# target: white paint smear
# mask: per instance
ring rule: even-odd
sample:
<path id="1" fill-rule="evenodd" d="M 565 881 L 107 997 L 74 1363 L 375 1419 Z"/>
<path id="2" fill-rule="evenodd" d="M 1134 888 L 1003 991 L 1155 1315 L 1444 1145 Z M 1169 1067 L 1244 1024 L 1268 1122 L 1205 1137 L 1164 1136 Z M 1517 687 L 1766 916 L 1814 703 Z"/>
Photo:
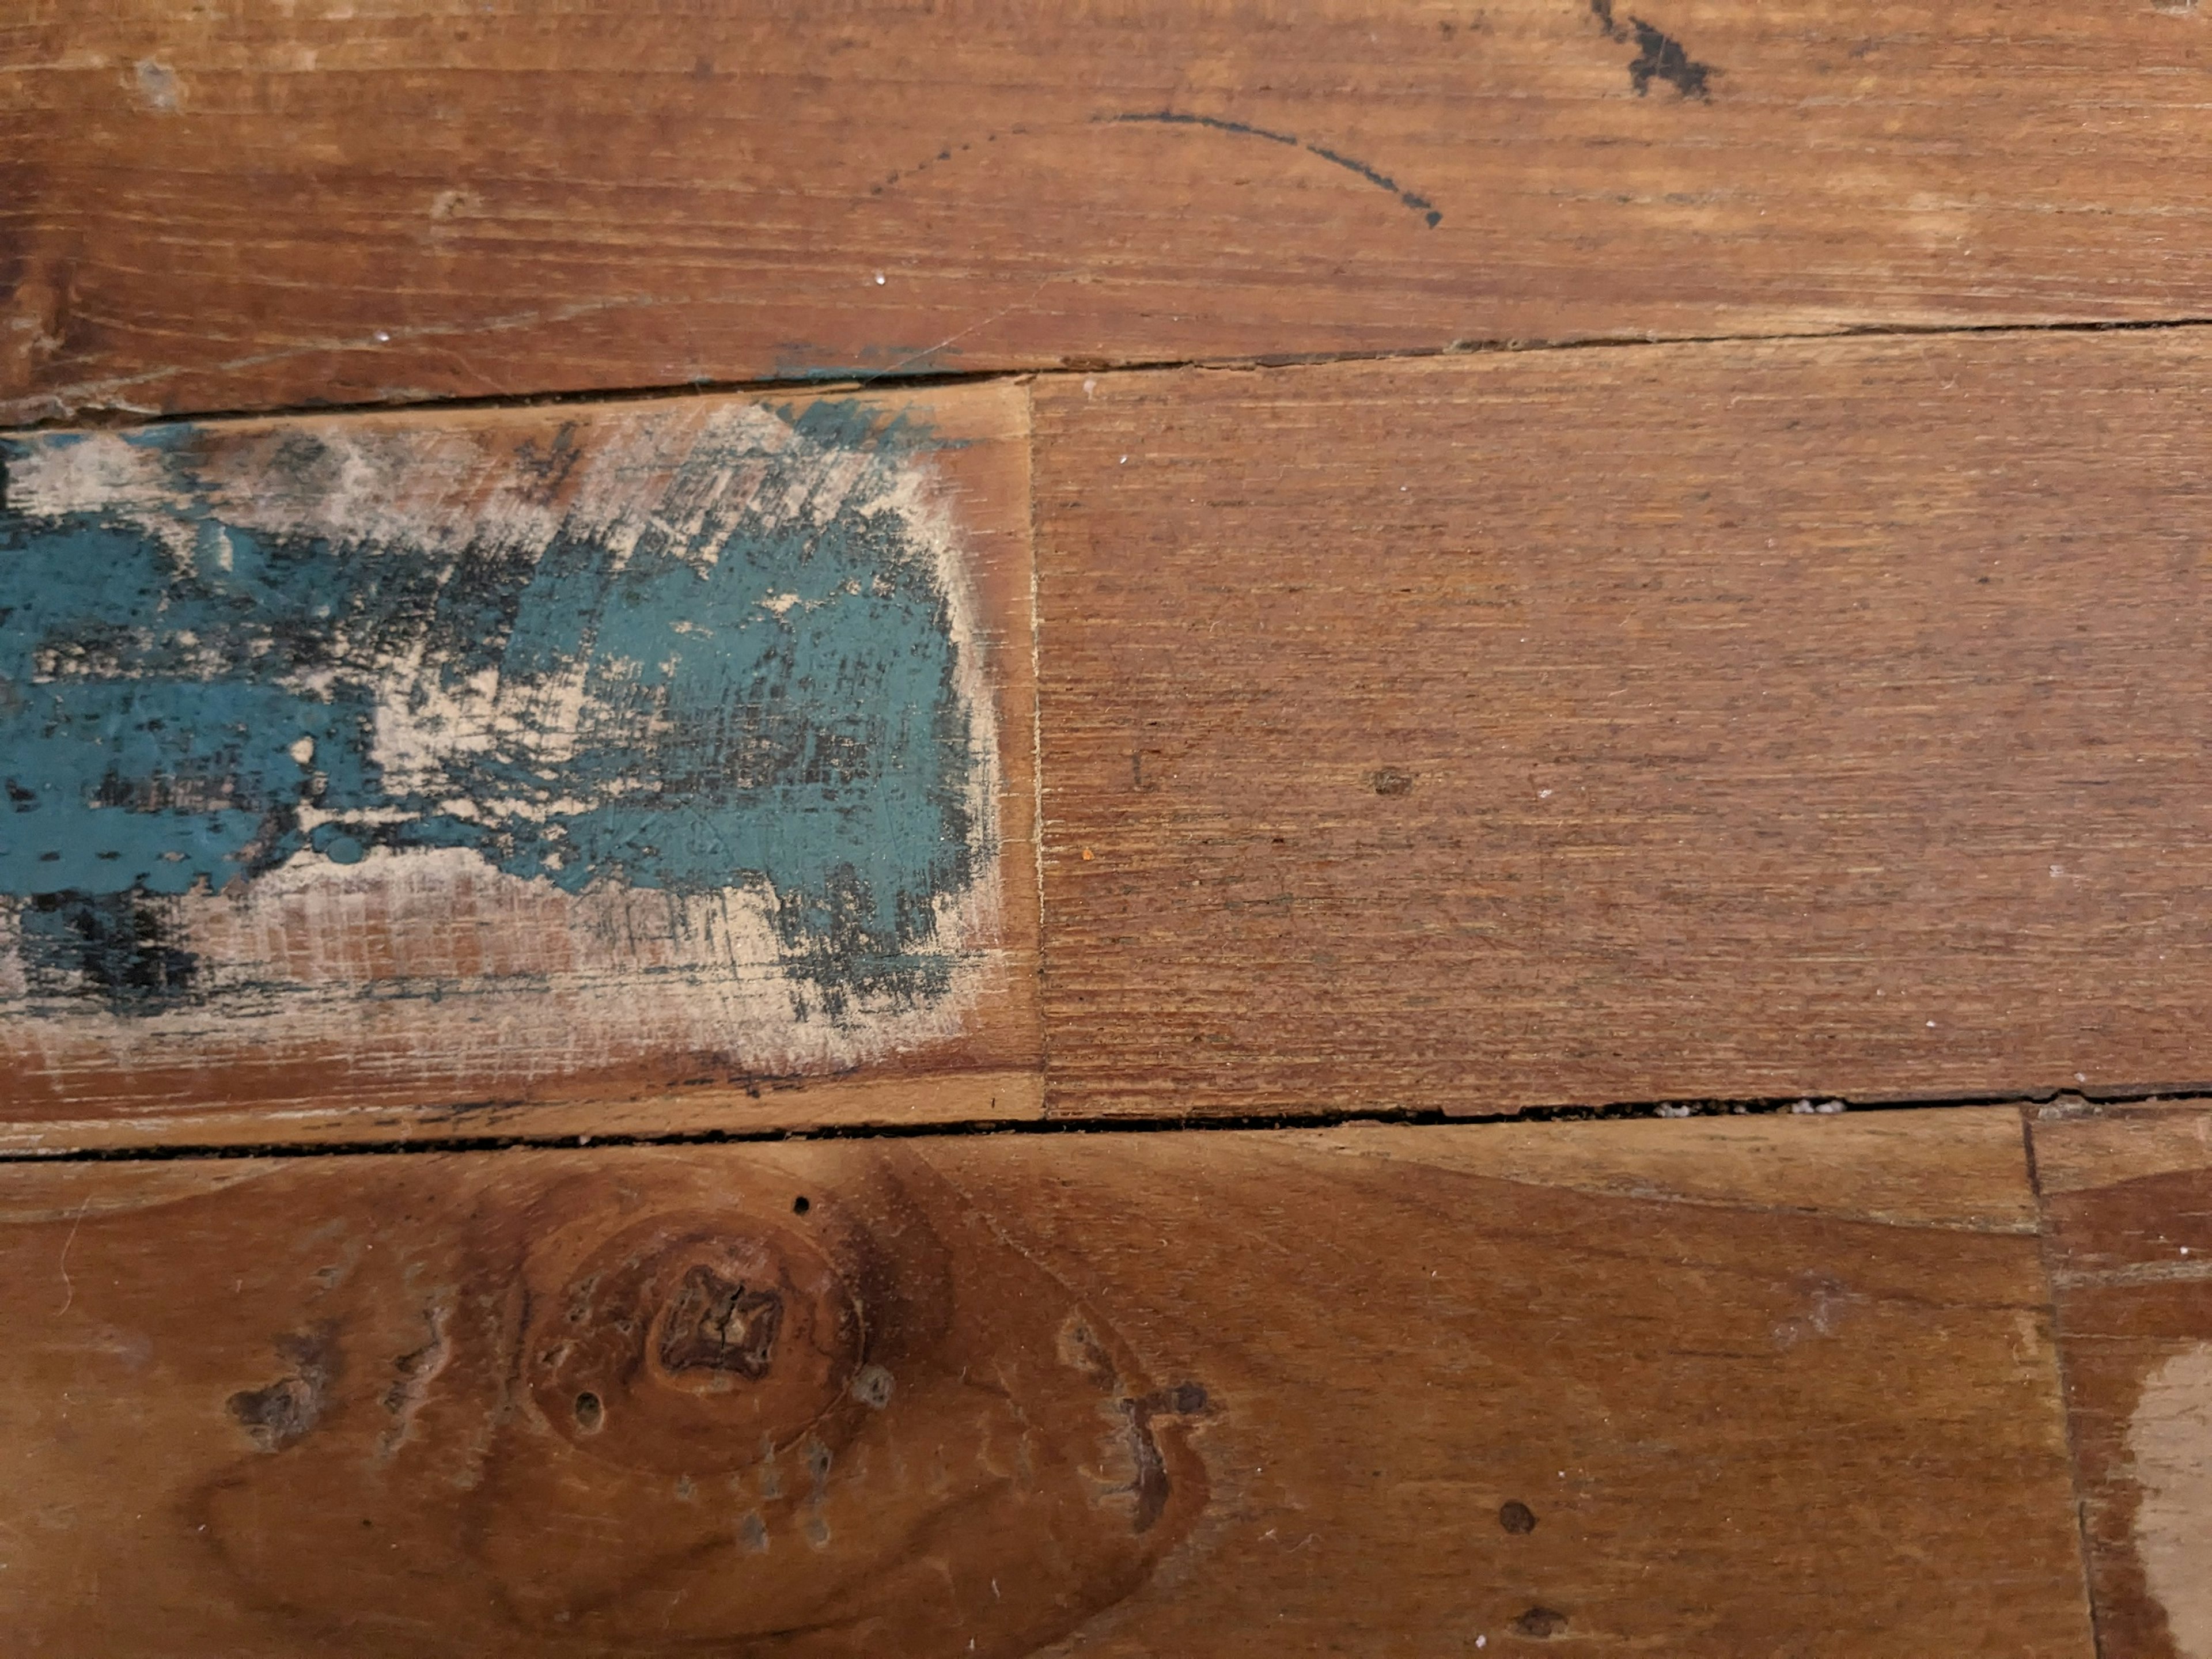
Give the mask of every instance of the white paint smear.
<path id="1" fill-rule="evenodd" d="M 2163 1361 L 2146 1379 L 2126 1439 L 2142 1496 L 2135 1521 L 2135 1540 L 2150 1593 L 2164 1607 L 2176 1651 L 2184 1659 L 2212 1659 L 2212 1343 L 2200 1343 Z"/>

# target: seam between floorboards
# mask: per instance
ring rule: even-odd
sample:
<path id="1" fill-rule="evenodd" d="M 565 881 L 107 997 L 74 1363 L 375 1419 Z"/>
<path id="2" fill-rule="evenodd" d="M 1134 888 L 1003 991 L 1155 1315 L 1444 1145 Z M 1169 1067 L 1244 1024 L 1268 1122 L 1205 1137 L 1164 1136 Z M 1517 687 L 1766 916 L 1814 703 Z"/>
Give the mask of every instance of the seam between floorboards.
<path id="1" fill-rule="evenodd" d="M 2063 1441 L 2075 1521 L 2075 1534 L 2082 1577 L 2082 1590 L 2094 1652 L 2101 1659 L 2106 1651 L 2102 1612 L 2098 1596 L 2088 1531 L 2089 1517 L 2075 1427 L 2069 1369 L 2059 1301 L 2060 1288 L 2055 1263 L 2050 1214 L 2041 1180 L 2035 1138 L 2036 1107 L 2023 1104 L 2020 1115 L 2026 1174 L 2035 1218 L 2038 1253 L 2050 1323 L 2050 1343 L 2057 1389 Z"/>
<path id="2" fill-rule="evenodd" d="M 833 396 L 882 388 L 925 389 L 1007 380 L 1168 373 L 1191 370 L 1248 371 L 1436 361 L 1460 357 L 1648 349 L 1682 345 L 1811 344 L 1828 342 L 2185 331 L 2212 328 L 2211 316 L 2036 323 L 1839 325 L 1827 329 L 1722 334 L 1633 332 L 1550 340 L 1466 339 L 1436 347 L 1369 352 L 1297 353 L 1103 361 L 964 371 L 884 371 L 867 376 L 697 380 L 568 391 L 158 411 L 88 403 L 61 415 L 0 427 L 0 436 L 88 427 L 115 430 L 173 423 L 295 419 L 385 413 L 525 410 L 709 396 Z M 14 403 L 66 395 L 61 392 L 29 392 L 8 399 Z M 220 373 L 220 369 L 170 371 L 163 379 Z"/>
<path id="3" fill-rule="evenodd" d="M 1376 1127 L 1480 1128 L 1490 1125 L 1690 1120 L 1717 1117 L 1824 1115 L 1808 1097 L 1732 1100 L 1707 1099 L 1534 1108 L 1477 1115 L 1369 1109 L 1176 1117 L 1071 1115 L 1019 1120 L 954 1120 L 918 1124 L 858 1124 L 601 1133 L 410 1134 L 402 1137 L 225 1143 L 168 1143 L 130 1146 L 0 1149 L 0 1164 L 123 1163 L 397 1155 L 538 1149 L 771 1144 L 805 1141 L 939 1139 L 1002 1136 L 1178 1133 L 1205 1134 Z M 2176 1106 L 2212 1103 L 2212 1088 L 2100 1094 L 2094 1101 L 2072 1091 L 2018 1091 L 1844 1103 L 1840 1109 L 1851 1115 L 2075 1103 L 2091 1108 L 2149 1103 Z M 8 1127 L 27 1132 L 37 1124 L 23 1121 Z M 513 1107 L 523 1103 L 483 1103 L 484 1107 Z"/>

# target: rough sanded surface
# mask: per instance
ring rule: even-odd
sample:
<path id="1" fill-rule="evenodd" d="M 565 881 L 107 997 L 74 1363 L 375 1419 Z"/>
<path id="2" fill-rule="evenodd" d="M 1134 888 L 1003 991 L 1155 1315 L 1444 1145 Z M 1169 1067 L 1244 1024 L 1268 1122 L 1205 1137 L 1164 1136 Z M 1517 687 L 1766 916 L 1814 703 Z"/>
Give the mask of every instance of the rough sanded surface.
<path id="1" fill-rule="evenodd" d="M 2212 1076 L 2212 983 L 2204 933 L 2212 826 L 2203 548 L 2212 532 L 2197 428 L 2212 398 L 2212 355 L 2194 332 L 1670 346 L 1440 362 L 1052 379 L 1036 391 L 1052 1109 L 1172 1112 L 1409 1106 L 1449 1109 L 1714 1097 L 2002 1096 L 2064 1088 L 2192 1084 Z"/>

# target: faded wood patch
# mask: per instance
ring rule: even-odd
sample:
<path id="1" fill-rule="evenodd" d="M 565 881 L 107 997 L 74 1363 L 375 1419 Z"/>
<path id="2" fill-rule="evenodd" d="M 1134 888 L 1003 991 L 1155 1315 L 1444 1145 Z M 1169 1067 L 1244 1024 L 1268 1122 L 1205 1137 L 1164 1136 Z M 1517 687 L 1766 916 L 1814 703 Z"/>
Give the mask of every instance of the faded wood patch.
<path id="1" fill-rule="evenodd" d="M 1883 1119 L 1091 1136 L 0 1169 L 0 1437 L 14 1459 L 1 1547 L 10 1633 L 40 1654 L 544 1656 L 731 1651 L 823 1656 L 1510 1654 L 1535 1650 L 2082 1659 L 2089 1653 L 2052 1361 L 2016 1114 L 2003 1109 Z"/>
<path id="2" fill-rule="evenodd" d="M 2198 1105 L 2045 1109 L 2032 1124 L 2051 1232 L 2051 1269 L 2103 1659 L 2212 1659 L 2212 1114 Z"/>
<path id="3" fill-rule="evenodd" d="M 1021 393 L 985 389 L 917 401 L 696 399 L 528 415 L 316 420 L 30 435 L 9 441 L 0 562 L 0 1036 L 13 1064 L 5 1098 L 18 1120 L 234 1104 L 433 1108 L 900 1068 L 946 1070 L 1033 1064 L 1030 665 Z"/>

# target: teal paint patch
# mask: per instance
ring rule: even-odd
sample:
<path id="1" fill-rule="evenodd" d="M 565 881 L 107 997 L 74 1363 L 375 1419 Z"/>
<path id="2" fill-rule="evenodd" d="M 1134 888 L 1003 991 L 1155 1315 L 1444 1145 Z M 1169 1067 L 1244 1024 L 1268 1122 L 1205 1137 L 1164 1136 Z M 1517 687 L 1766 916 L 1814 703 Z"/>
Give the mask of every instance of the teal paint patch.
<path id="1" fill-rule="evenodd" d="M 823 402 L 703 429 L 684 456 L 617 512 L 555 511 L 527 538 L 501 522 L 415 538 L 279 530 L 225 507 L 185 427 L 96 439 L 65 434 L 0 443 L 11 475 L 88 441 L 128 445 L 159 500 L 75 501 L 62 513 L 0 506 L 0 890 L 15 898 L 27 974 L 44 984 L 73 953 L 84 994 L 149 1008 L 197 992 L 190 955 L 162 939 L 163 897 L 246 885 L 305 853 L 347 865 L 386 851 L 463 847 L 507 874 L 574 894 L 605 884 L 689 894 L 764 884 L 799 1007 L 841 1019 L 855 995 L 912 1006 L 946 990 L 951 959 L 937 938 L 940 910 L 970 890 L 995 850 L 975 787 L 986 742 L 962 690 L 951 599 L 937 552 L 885 496 L 928 435 L 846 404 Z M 512 459 L 551 498 L 595 441 L 567 430 Z M 324 440 L 306 428 L 274 451 L 269 490 L 296 492 L 331 470 Z"/>

